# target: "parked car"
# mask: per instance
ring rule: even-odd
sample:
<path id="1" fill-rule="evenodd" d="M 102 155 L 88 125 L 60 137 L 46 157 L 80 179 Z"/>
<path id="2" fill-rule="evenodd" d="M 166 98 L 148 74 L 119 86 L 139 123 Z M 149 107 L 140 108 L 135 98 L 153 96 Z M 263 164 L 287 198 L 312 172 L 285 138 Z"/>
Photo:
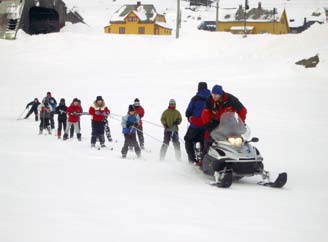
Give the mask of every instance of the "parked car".
<path id="1" fill-rule="evenodd" d="M 202 21 L 198 27 L 199 30 L 212 31 L 216 31 L 216 21 Z"/>

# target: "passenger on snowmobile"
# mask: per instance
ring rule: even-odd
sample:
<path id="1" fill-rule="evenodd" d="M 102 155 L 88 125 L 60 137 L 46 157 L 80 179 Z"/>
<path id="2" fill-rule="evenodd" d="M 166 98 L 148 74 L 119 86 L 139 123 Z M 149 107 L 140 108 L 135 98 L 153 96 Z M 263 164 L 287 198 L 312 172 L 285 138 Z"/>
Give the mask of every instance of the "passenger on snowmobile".
<path id="1" fill-rule="evenodd" d="M 202 122 L 201 115 L 206 103 L 207 97 L 211 96 L 211 92 L 207 88 L 207 82 L 198 82 L 198 90 L 195 96 L 191 100 L 186 110 L 186 116 L 190 124 L 188 128 L 187 132 L 184 138 L 185 142 L 185 148 L 188 155 L 188 159 L 190 163 L 197 163 L 197 160 L 195 156 L 195 144 L 199 141 L 201 145 L 201 149 L 203 148 L 204 138 L 204 134 L 205 130 Z"/>

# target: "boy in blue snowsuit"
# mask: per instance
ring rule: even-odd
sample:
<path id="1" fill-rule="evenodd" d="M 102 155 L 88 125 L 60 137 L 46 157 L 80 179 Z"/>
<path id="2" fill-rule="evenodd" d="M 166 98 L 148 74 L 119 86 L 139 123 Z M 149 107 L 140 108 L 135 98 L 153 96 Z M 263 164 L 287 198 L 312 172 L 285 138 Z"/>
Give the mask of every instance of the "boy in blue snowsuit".
<path id="1" fill-rule="evenodd" d="M 124 140 L 124 145 L 121 151 L 122 155 L 122 158 L 126 158 L 126 157 L 129 147 L 134 147 L 134 149 L 138 157 L 140 157 L 141 153 L 141 151 L 138 143 L 136 139 L 136 134 L 137 130 L 140 120 L 139 116 L 135 113 L 135 109 L 133 105 L 129 105 L 128 114 L 122 117 L 122 122 L 121 124 L 123 129 L 122 132 L 124 134 L 125 142 Z"/>

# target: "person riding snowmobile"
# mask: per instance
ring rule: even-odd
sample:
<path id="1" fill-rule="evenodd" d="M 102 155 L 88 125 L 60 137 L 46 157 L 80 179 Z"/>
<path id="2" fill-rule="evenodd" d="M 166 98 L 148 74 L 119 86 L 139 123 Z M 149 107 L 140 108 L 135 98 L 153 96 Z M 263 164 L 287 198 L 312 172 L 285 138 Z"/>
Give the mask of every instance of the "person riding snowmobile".
<path id="1" fill-rule="evenodd" d="M 222 86 L 216 84 L 212 89 L 211 95 L 207 98 L 205 107 L 202 112 L 201 117 L 204 127 L 206 131 L 204 136 L 205 140 L 204 145 L 205 146 L 203 151 L 205 155 L 206 154 L 210 145 L 211 145 L 211 140 L 209 134 L 211 131 L 219 125 L 221 115 L 226 112 L 236 112 L 244 123 L 246 119 L 247 110 L 241 102 L 236 97 L 231 94 L 224 92 Z"/>

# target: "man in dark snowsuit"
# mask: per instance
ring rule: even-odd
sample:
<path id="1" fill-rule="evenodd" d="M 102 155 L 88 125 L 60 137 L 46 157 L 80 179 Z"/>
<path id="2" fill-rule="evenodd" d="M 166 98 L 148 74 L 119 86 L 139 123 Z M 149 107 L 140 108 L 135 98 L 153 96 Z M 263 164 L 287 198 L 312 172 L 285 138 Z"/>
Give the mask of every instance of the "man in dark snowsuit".
<path id="1" fill-rule="evenodd" d="M 39 98 L 35 98 L 34 100 L 26 105 L 26 109 L 30 108 L 29 107 L 29 106 L 33 106 L 31 108 L 25 117 L 26 120 L 34 111 L 35 117 L 35 121 L 38 121 L 38 107 L 40 104 L 39 100 L 37 99 Z"/>
<path id="2" fill-rule="evenodd" d="M 188 160 L 192 163 L 196 162 L 195 156 L 195 152 L 194 147 L 197 142 L 200 142 L 203 147 L 205 129 L 204 129 L 201 117 L 201 115 L 206 103 L 206 99 L 212 94 L 207 88 L 207 82 L 198 82 L 198 92 L 191 100 L 186 111 L 186 116 L 190 124 L 188 128 L 187 132 L 184 138 L 185 142 L 185 148 L 188 155 Z"/>

